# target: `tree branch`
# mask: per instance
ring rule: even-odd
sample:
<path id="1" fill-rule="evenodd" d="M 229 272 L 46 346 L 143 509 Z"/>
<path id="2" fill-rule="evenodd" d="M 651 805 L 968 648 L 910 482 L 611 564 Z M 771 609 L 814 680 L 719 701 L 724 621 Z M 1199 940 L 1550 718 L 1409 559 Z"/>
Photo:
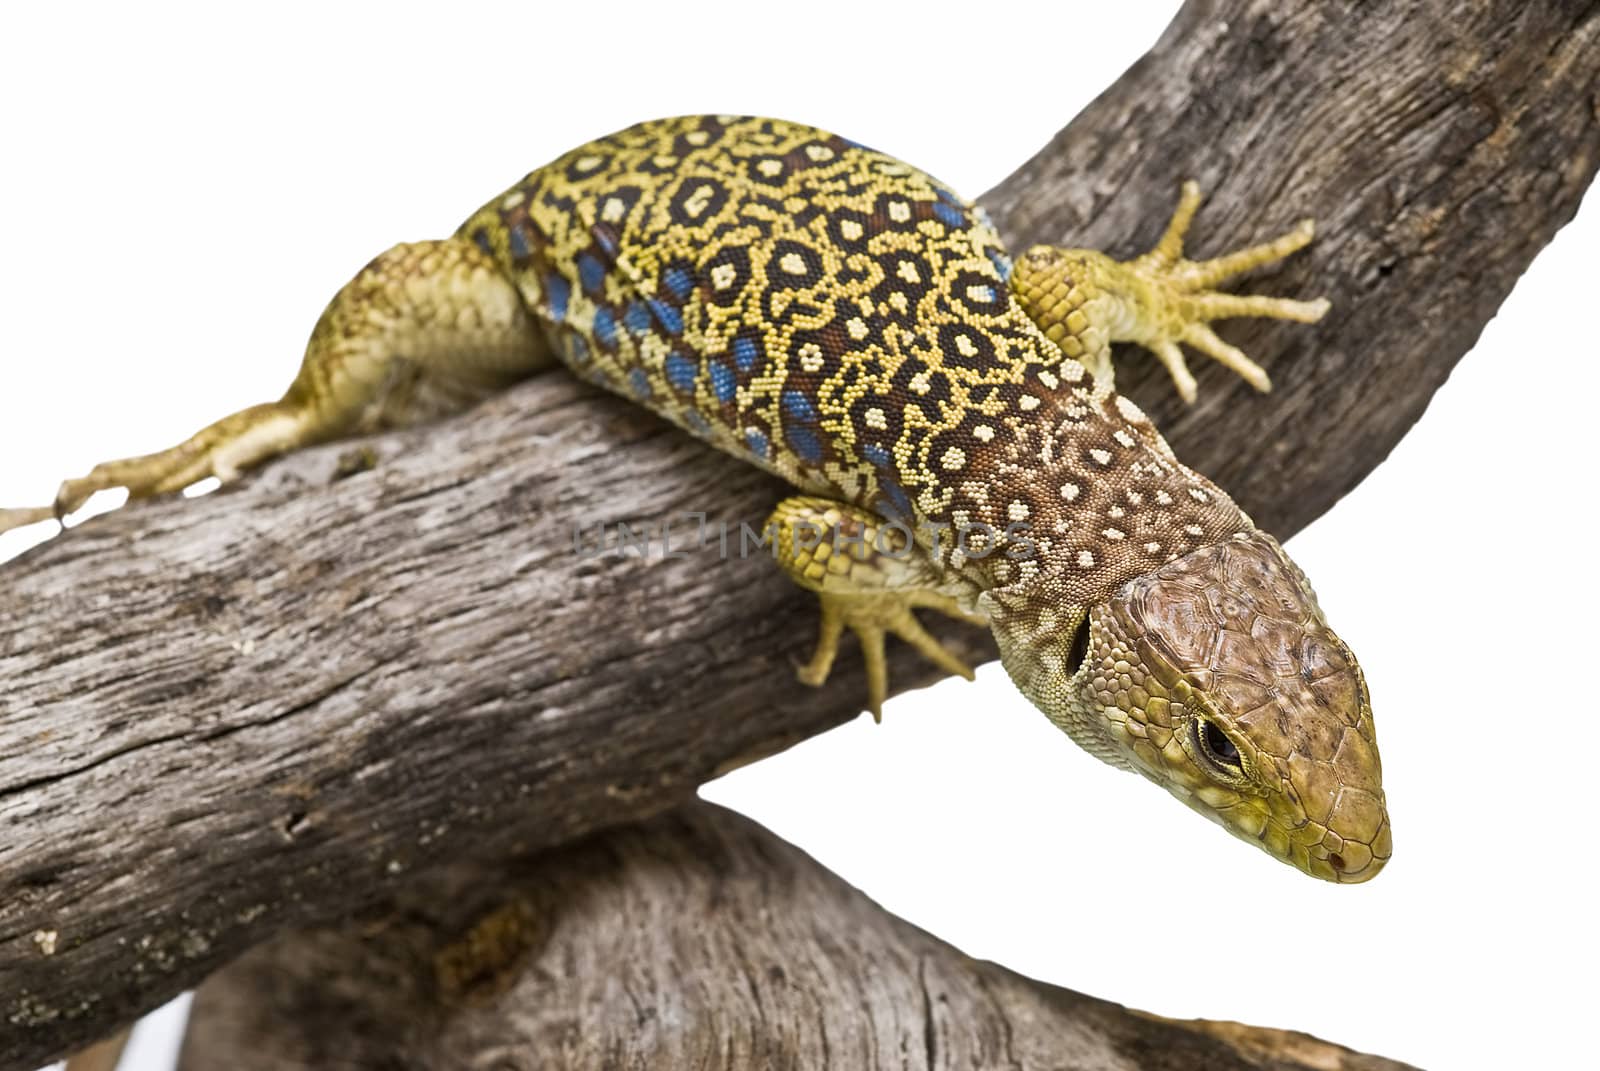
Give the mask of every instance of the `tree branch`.
<path id="1" fill-rule="evenodd" d="M 671 1071 L 767 1067 L 849 1071 L 993 1067 L 1110 1071 L 1135 1065 L 1148 1070 L 1400 1071 L 1404 1066 L 1294 1033 L 1231 1024 L 1166 1020 L 1032 980 L 962 953 L 886 912 L 799 851 L 729 810 L 698 804 L 534 860 L 445 867 L 404 887 L 355 923 L 297 932 L 258 948 L 208 981 L 196 996 L 180 1071 L 280 1071 L 285 1068 L 410 1068 L 416 1071 L 648 1068 Z"/>
<path id="2" fill-rule="evenodd" d="M 278 930 L 356 908 L 420 867 L 468 856 L 541 848 L 679 804 L 706 778 L 855 716 L 865 691 L 858 658 L 848 653 L 823 690 L 797 688 L 791 667 L 813 639 L 815 607 L 759 558 L 737 560 L 738 522 L 757 523 L 782 490 L 777 482 L 698 444 L 623 402 L 547 374 L 448 424 L 292 456 L 229 494 L 129 508 L 44 545 L 0 572 L 0 1069 L 28 1069 L 154 1006 Z M 1387 454 L 1540 247 L 1572 214 L 1600 159 L 1600 4 L 1284 4 L 1267 0 L 1195 0 L 1153 51 L 986 201 L 1013 245 L 1064 239 L 1130 251 L 1154 237 L 1185 175 L 1209 184 L 1215 196 L 1198 223 L 1198 253 L 1274 234 L 1308 211 L 1323 223 L 1319 243 L 1254 289 L 1332 297 L 1336 312 L 1319 328 L 1241 323 L 1230 334 L 1269 367 L 1279 389 L 1264 399 L 1203 368 L 1200 405 L 1179 414 L 1143 357 L 1126 363 L 1128 389 L 1170 429 L 1180 456 L 1229 487 L 1258 519 L 1285 536 L 1329 505 Z M 691 509 L 733 526 L 735 556 L 579 558 L 571 548 L 575 523 L 662 521 Z M 899 649 L 890 668 L 899 689 L 928 683 L 934 673 Z M 972 659 L 992 657 L 987 637 L 962 629 L 954 646 Z"/>

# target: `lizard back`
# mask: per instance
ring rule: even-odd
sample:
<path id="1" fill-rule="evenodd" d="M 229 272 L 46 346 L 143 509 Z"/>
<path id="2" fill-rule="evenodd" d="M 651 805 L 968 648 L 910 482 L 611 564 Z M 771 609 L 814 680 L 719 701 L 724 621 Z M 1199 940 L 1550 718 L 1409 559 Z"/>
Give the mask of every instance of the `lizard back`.
<path id="1" fill-rule="evenodd" d="M 1101 589 L 1239 528 L 1242 516 L 1223 492 L 1179 464 L 1141 412 L 1091 377 L 1037 327 L 1010 293 L 1011 259 L 984 213 L 927 174 L 887 155 L 809 126 L 765 118 L 694 116 L 646 122 L 578 147 L 532 173 L 471 216 L 459 231 L 502 264 L 567 366 L 595 383 L 631 398 L 709 442 L 815 493 L 865 506 L 893 519 L 1003 527 L 1024 522 L 1043 558 L 1074 570 L 1088 589 Z M 997 580 L 1015 579 L 1010 564 L 999 563 Z"/>

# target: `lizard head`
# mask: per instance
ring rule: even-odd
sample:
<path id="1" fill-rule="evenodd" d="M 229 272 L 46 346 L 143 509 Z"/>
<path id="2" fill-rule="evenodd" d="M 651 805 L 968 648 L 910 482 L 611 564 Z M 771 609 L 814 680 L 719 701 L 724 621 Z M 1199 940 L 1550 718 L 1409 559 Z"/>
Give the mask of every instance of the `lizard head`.
<path id="1" fill-rule="evenodd" d="M 1374 877 L 1391 855 L 1391 839 L 1367 687 L 1351 652 L 1329 627 L 1304 576 L 1270 536 L 1254 531 L 1194 551 L 1124 585 L 1084 611 L 1058 577 L 1048 573 L 984 596 L 1007 671 L 1030 699 L 1086 749 L 1113 765 L 1137 771 L 1240 837 L 1318 878 L 1351 884 Z"/>

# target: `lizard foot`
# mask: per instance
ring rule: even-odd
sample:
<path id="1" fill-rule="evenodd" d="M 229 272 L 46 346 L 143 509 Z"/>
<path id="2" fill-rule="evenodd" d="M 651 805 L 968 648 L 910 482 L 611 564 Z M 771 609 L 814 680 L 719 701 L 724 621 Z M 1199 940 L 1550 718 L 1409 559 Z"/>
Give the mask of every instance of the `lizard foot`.
<path id="1" fill-rule="evenodd" d="M 798 669 L 797 676 L 803 683 L 817 687 L 826 681 L 838 651 L 838 640 L 846 627 L 856 634 L 861 646 L 868 679 L 868 707 L 876 723 L 882 722 L 882 705 L 887 696 L 888 681 L 885 651 L 885 636 L 892 633 L 918 650 L 925 658 L 948 673 L 972 680 L 973 670 L 949 651 L 919 623 L 912 609 L 924 606 L 968 622 L 974 619 L 960 609 L 954 598 L 931 592 L 880 592 L 867 595 L 844 595 L 821 592 L 820 596 L 822 615 L 817 646 L 810 661 Z"/>
<path id="2" fill-rule="evenodd" d="M 888 686 L 885 647 L 886 635 L 898 636 L 944 671 L 972 679 L 972 669 L 949 652 L 918 621 L 913 611 L 922 607 L 978 624 L 985 620 L 969 612 L 920 547 L 912 543 L 904 526 L 888 526 L 874 513 L 851 505 L 822 498 L 795 496 L 780 503 L 766 523 L 777 563 L 797 584 L 820 595 L 822 614 L 818 643 L 811 660 L 797 670 L 800 681 L 816 687 L 824 682 L 830 673 L 844 629 L 849 628 L 860 639 L 868 678 L 868 703 L 875 720 L 879 721 Z"/>
<path id="3" fill-rule="evenodd" d="M 132 499 L 175 493 L 202 480 L 214 477 L 225 484 L 235 479 L 241 472 L 259 462 L 302 444 L 305 426 L 296 410 L 280 402 L 254 406 L 219 420 L 177 446 L 158 453 L 98 464 L 84 477 L 64 481 L 50 510 L 14 511 L 44 519 L 40 513 L 62 518 L 80 508 L 95 492 L 124 486 Z"/>
<path id="4" fill-rule="evenodd" d="M 1304 300 L 1254 295 L 1237 295 L 1212 289 L 1217 285 L 1254 268 L 1276 262 L 1309 245 L 1315 233 L 1311 218 L 1274 240 L 1201 262 L 1183 258 L 1183 241 L 1202 199 L 1197 183 L 1184 182 L 1180 200 L 1160 240 L 1148 253 L 1122 263 L 1094 250 L 1035 246 L 1019 259 L 1011 284 L 1025 310 L 1068 355 L 1082 360 L 1097 377 L 1110 376 L 1110 342 L 1135 342 L 1152 351 L 1167 369 L 1181 398 L 1193 403 L 1198 389 L 1181 348 L 1185 343 L 1233 370 L 1259 391 L 1271 390 L 1269 375 L 1242 351 L 1218 337 L 1209 324 L 1218 319 L 1249 317 L 1315 323 L 1331 308 L 1327 299 Z"/>

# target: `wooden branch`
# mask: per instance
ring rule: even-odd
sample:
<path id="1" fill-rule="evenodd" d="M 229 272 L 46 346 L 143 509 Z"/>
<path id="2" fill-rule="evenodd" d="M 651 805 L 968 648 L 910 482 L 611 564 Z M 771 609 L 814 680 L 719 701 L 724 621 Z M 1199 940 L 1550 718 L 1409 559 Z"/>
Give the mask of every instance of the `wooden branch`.
<path id="1" fill-rule="evenodd" d="M 1039 982 L 974 959 L 889 914 L 798 850 L 730 811 L 701 803 L 531 861 L 451 866 L 396 891 L 358 923 L 295 932 L 251 952 L 202 986 L 193 1008 L 179 1071 L 280 1071 L 285 1068 L 409 1068 L 417 1071 L 650 1068 L 656 1071 L 781 1068 L 851 1071 L 996 1067 L 1109 1071 L 1136 1065 L 1149 1071 L 1208 1069 L 1375 1071 L 1405 1066 L 1298 1034 L 1232 1024 L 1166 1020 Z"/>
<path id="2" fill-rule="evenodd" d="M 464 856 L 545 847 L 680 803 L 706 778 L 856 715 L 865 689 L 853 651 L 819 692 L 794 685 L 791 665 L 812 643 L 816 609 L 761 559 L 737 560 L 738 523 L 760 521 L 780 485 L 621 402 L 547 374 L 446 425 L 295 455 L 229 494 L 129 508 L 40 547 L 0 573 L 0 1068 L 29 1069 L 160 1003 L 277 930 L 358 907 L 419 868 Z M 1124 379 L 1171 429 L 1181 456 L 1235 490 L 1255 516 L 1285 536 L 1357 482 L 1407 428 L 1539 247 L 1571 216 L 1600 159 L 1600 8 L 1595 3 L 1355 4 L 1193 1 L 1153 52 L 987 200 L 1011 243 L 1067 239 L 1130 252 L 1153 237 L 1183 175 L 1209 183 L 1215 196 L 1196 227 L 1201 254 L 1273 234 L 1307 211 L 1322 217 L 1324 238 L 1256 290 L 1331 296 L 1337 312 L 1320 327 L 1235 325 L 1228 332 L 1266 364 L 1280 387 L 1265 398 L 1203 368 L 1201 405 L 1180 415 L 1147 380 L 1152 362 L 1134 356 Z M 735 556 L 581 558 L 572 549 L 573 525 L 675 518 L 674 547 L 688 535 L 685 510 L 731 525 Z M 934 675 L 901 648 L 890 667 L 901 690 Z M 991 657 L 987 637 L 964 629 L 955 645 L 971 658 Z"/>
<path id="3" fill-rule="evenodd" d="M 1600 4 L 1585 2 L 1286 3 L 1188 2 L 1156 47 L 1043 150 L 983 199 L 1013 249 L 1035 242 L 1087 245 L 1131 255 L 1155 243 L 1182 178 L 1194 178 L 1209 195 L 1192 230 L 1191 256 L 1215 255 L 1285 231 L 1303 216 L 1315 217 L 1319 235 L 1311 251 L 1242 284 L 1264 293 L 1329 296 L 1334 309 L 1316 329 L 1241 320 L 1223 332 L 1248 353 L 1266 355 L 1275 390 L 1268 401 L 1213 361 L 1194 360 L 1200 400 L 1186 409 L 1155 360 L 1131 348 L 1118 373 L 1119 388 L 1146 408 L 1183 458 L 1228 489 L 1261 526 L 1286 538 L 1358 484 L 1411 426 L 1536 253 L 1574 213 L 1600 157 Z"/>

